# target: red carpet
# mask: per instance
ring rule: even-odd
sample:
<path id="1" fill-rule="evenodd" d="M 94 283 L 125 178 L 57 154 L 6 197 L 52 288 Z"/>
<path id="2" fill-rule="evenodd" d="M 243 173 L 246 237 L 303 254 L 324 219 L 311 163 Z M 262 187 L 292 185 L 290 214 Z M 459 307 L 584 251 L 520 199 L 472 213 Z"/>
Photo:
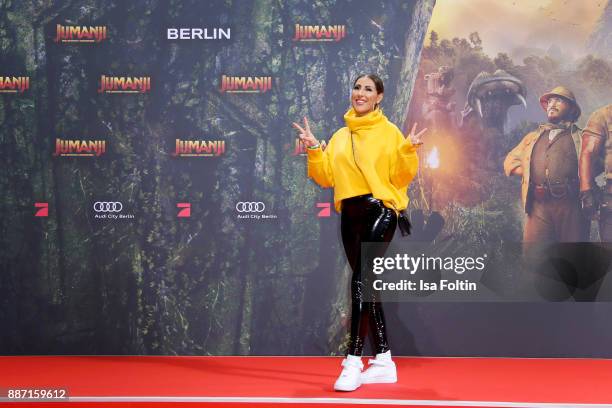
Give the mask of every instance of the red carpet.
<path id="1" fill-rule="evenodd" d="M 612 360 L 584 359 L 511 359 L 477 358 L 396 358 L 399 380 L 397 384 L 365 385 L 355 392 L 345 393 L 333 392 L 332 385 L 340 371 L 341 357 L 88 357 L 72 356 L 62 357 L 47 356 L 43 357 L 0 357 L 0 388 L 5 397 L 8 388 L 68 388 L 70 402 L 8 403 L 3 399 L 1 405 L 25 408 L 30 406 L 109 407 L 138 407 L 211 406 L 286 407 L 290 406 L 345 407 L 349 405 L 431 407 L 548 407 L 553 408 L 612 407 Z"/>

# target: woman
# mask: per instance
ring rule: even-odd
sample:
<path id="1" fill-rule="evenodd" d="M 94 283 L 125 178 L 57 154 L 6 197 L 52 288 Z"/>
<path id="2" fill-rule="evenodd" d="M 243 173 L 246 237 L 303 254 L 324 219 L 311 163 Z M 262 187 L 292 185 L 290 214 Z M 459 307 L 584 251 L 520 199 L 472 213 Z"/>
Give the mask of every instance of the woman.
<path id="1" fill-rule="evenodd" d="M 334 386 L 337 391 L 353 391 L 363 383 L 393 383 L 397 381 L 396 367 L 392 359 L 387 339 L 385 321 L 382 306 L 373 296 L 364 294 L 364 282 L 368 277 L 361 274 L 361 242 L 391 242 L 396 226 L 398 212 L 406 208 L 408 204 L 407 189 L 418 169 L 418 158 L 415 148 L 421 144 L 420 137 L 426 129 L 415 135 L 416 123 L 406 140 L 400 130 L 388 120 L 379 107 L 384 91 L 383 82 L 377 75 L 360 75 L 354 82 L 351 97 L 351 107 L 344 116 L 346 126 L 335 132 L 327 146 L 323 148 L 311 131 L 306 116 L 304 120 L 304 127 L 293 123 L 300 133 L 299 137 L 308 149 L 308 176 L 323 187 L 333 187 L 335 207 L 341 214 L 341 232 L 344 248 L 352 270 L 351 291 L 351 317 L 350 340 L 346 357 L 342 363 L 343 369 Z M 362 372 L 363 366 L 361 357 L 369 324 L 375 345 L 376 356 L 366 371 Z"/>

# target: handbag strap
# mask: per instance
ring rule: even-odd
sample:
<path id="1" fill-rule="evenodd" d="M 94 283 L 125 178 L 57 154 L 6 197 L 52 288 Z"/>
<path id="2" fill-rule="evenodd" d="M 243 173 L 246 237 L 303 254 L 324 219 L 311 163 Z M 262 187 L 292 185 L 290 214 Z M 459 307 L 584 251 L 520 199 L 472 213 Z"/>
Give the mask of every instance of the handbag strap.
<path id="1" fill-rule="evenodd" d="M 362 175 L 366 181 L 367 183 L 367 178 L 366 180 L 365 175 L 359 165 L 356 159 L 355 152 L 355 146 L 353 137 L 353 133 L 354 132 L 350 131 L 351 142 L 352 148 L 352 153 L 355 164 Z"/>
<path id="2" fill-rule="evenodd" d="M 397 224 L 401 232 L 401 236 L 406 236 L 410 234 L 411 226 L 408 216 L 405 209 L 401 210 L 397 210 L 397 209 L 393 203 L 391 203 L 395 211 L 398 215 L 396 219 L 397 220 Z M 365 175 L 359 165 L 356 159 L 354 141 L 353 136 L 353 132 L 350 132 L 352 151 L 353 158 L 356 166 L 363 176 L 367 184 L 367 179 L 365 179 Z"/>

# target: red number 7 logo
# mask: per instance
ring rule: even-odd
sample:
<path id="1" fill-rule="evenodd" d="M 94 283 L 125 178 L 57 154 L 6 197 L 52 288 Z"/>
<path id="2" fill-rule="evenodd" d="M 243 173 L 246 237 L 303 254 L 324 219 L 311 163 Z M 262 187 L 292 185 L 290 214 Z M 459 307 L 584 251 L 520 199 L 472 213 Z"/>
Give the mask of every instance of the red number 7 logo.
<path id="1" fill-rule="evenodd" d="M 177 203 L 177 208 L 182 209 L 178 212 L 177 217 L 182 218 L 186 218 L 190 217 L 191 213 L 191 204 L 189 203 Z"/>
<path id="2" fill-rule="evenodd" d="M 317 203 L 316 206 L 317 208 L 321 208 L 321 209 L 318 214 L 318 217 L 330 217 L 331 215 L 331 208 L 330 203 Z"/>
<path id="3" fill-rule="evenodd" d="M 48 217 L 48 203 L 35 203 L 35 208 L 39 208 L 38 209 L 35 214 L 36 217 Z"/>

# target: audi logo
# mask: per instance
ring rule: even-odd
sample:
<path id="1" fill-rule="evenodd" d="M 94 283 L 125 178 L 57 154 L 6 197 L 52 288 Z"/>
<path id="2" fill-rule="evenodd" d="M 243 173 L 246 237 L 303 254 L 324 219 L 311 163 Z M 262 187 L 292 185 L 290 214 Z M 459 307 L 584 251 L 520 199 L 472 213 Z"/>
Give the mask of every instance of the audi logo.
<path id="1" fill-rule="evenodd" d="M 93 206 L 93 209 L 97 212 L 120 212 L 122 209 L 122 203 L 120 202 L 95 202 Z"/>
<path id="2" fill-rule="evenodd" d="M 265 209 L 265 204 L 262 202 L 238 202 L 235 207 L 238 212 L 263 212 Z"/>

